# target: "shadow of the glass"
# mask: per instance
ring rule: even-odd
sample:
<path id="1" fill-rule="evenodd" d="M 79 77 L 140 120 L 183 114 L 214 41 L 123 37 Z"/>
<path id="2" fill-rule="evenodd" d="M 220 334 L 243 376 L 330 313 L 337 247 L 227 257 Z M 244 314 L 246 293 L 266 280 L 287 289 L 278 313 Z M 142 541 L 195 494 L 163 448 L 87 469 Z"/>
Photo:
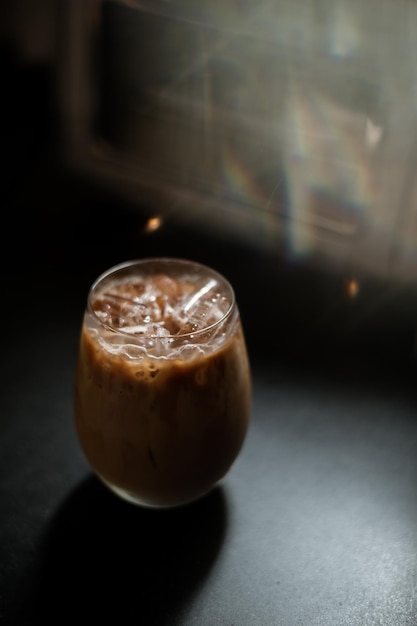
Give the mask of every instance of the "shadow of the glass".
<path id="1" fill-rule="evenodd" d="M 187 603 L 207 575 L 222 545 L 227 525 L 226 502 L 222 487 L 218 487 L 199 501 L 179 508 L 159 510 L 140 508 L 120 500 L 105 488 L 95 477 L 91 476 L 78 486 L 56 513 L 45 535 L 37 568 L 33 624 L 74 624 L 82 617 L 99 623 L 104 619 L 116 619 L 116 624 L 172 624 L 180 611 L 185 611 Z"/>

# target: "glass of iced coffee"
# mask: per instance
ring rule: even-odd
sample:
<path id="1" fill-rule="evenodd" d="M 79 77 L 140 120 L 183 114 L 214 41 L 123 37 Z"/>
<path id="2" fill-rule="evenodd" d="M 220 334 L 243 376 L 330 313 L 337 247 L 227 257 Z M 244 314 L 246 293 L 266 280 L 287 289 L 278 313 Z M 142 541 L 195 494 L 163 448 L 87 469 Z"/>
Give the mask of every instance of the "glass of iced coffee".
<path id="1" fill-rule="evenodd" d="M 172 258 L 149 258 L 130 261 L 111 268 L 100 276 L 90 288 L 82 325 L 75 382 L 75 425 L 81 448 L 94 473 L 117 495 L 136 504 L 151 507 L 172 507 L 192 502 L 207 493 L 225 477 L 241 450 L 248 430 L 251 408 L 251 378 L 249 361 L 240 317 L 232 286 L 224 277 L 209 267 L 188 260 Z"/>

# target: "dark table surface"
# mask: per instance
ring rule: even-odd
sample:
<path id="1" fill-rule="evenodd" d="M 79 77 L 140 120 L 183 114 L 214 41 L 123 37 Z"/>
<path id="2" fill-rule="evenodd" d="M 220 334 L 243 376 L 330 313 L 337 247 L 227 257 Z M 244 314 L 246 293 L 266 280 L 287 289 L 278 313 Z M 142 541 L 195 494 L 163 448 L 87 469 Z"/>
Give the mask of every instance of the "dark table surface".
<path id="1" fill-rule="evenodd" d="M 146 213 L 128 206 L 73 177 L 60 166 L 50 142 L 31 120 L 15 127 L 22 136 L 20 152 L 12 142 L 6 171 L 3 238 L 9 245 L 2 272 L 2 307 L 3 348 L 0 405 L 0 625 L 9 626 L 91 623 L 198 626 L 415 626 L 417 622 L 417 410 L 415 353 L 416 296 L 411 291 L 367 280 L 354 303 L 345 296 L 343 275 L 284 264 L 274 257 L 182 223 L 168 222 L 159 232 L 145 233 Z M 244 324 L 253 373 L 253 419 L 244 448 L 222 485 L 200 502 L 174 511 L 148 511 L 126 504 L 107 492 L 91 473 L 75 438 L 72 413 L 72 384 L 81 318 L 89 285 L 100 272 L 121 260 L 152 255 L 183 256 L 210 264 L 227 276 L 234 285 Z M 32 108 L 37 123 L 43 109 Z"/>

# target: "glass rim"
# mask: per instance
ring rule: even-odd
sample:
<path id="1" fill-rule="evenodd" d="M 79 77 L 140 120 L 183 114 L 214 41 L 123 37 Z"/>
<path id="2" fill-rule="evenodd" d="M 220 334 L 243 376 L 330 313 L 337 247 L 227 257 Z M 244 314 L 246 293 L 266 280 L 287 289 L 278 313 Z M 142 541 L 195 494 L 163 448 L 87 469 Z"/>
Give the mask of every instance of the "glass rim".
<path id="1" fill-rule="evenodd" d="M 113 265 L 98 275 L 89 288 L 87 299 L 87 311 L 103 327 L 114 333 L 116 333 L 134 340 L 142 339 L 164 341 L 177 339 L 185 339 L 188 337 L 196 337 L 209 332 L 225 322 L 231 315 L 236 308 L 236 298 L 234 290 L 228 279 L 218 271 L 207 265 L 200 262 L 185 258 L 165 256 L 157 256 L 153 257 L 135 258 Z M 230 292 L 230 301 L 227 309 L 223 315 L 217 320 L 201 329 L 184 333 L 170 334 L 162 336 L 151 334 L 136 335 L 122 330 L 104 321 L 97 315 L 92 306 L 92 301 L 93 295 L 103 281 L 113 275 L 128 269 L 153 263 L 166 264 L 176 264 L 191 268 L 192 266 L 218 279 Z"/>

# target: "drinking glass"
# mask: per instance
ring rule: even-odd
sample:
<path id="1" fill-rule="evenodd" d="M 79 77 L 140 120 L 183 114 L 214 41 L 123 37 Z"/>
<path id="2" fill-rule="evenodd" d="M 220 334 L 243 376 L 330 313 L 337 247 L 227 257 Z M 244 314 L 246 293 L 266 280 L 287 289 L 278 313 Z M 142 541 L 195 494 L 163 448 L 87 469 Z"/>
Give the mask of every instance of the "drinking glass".
<path id="1" fill-rule="evenodd" d="M 203 496 L 224 478 L 239 454 L 247 434 L 251 410 L 251 377 L 249 360 L 240 316 L 233 288 L 226 278 L 211 268 L 190 260 L 173 258 L 148 258 L 128 261 L 108 269 L 96 279 L 89 291 L 81 329 L 75 380 L 74 410 L 76 431 L 81 448 L 94 473 L 118 496 L 135 504 L 151 507 L 171 507 L 191 502 Z"/>

